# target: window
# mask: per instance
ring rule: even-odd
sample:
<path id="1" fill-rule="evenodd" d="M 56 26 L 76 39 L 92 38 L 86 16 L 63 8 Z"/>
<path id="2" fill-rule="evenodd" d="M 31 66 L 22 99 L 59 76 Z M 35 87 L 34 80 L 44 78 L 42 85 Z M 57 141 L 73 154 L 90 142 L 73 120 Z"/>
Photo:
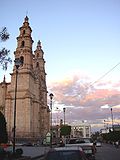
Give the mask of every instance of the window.
<path id="1" fill-rule="evenodd" d="M 23 41 L 22 40 L 21 47 L 24 47 L 25 46 L 25 42 Z"/>
<path id="2" fill-rule="evenodd" d="M 83 158 L 79 150 L 70 150 L 66 151 L 62 150 L 63 151 L 57 151 L 49 152 L 46 158 L 46 160 L 82 160 Z"/>
<path id="3" fill-rule="evenodd" d="M 39 57 L 39 53 L 37 53 L 37 59 Z"/>
<path id="4" fill-rule="evenodd" d="M 23 34 L 25 34 L 25 30 L 23 30 Z"/>
<path id="5" fill-rule="evenodd" d="M 36 66 L 38 69 L 39 67 L 39 63 L 37 61 Z"/>
<path id="6" fill-rule="evenodd" d="M 24 57 L 22 56 L 20 57 L 21 65 L 23 66 L 24 61 Z"/>

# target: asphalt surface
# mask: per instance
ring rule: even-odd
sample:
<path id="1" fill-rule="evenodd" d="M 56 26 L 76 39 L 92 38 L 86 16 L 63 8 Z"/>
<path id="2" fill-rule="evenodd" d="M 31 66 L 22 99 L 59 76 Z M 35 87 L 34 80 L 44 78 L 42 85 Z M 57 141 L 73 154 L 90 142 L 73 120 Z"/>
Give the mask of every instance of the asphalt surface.
<path id="1" fill-rule="evenodd" d="M 108 144 L 102 144 L 102 147 L 97 147 L 97 153 L 95 154 L 96 160 L 120 160 L 120 145 L 118 149 L 116 149 L 116 147 L 112 145 Z M 48 147 L 43 146 L 35 147 L 20 146 L 16 146 L 16 150 L 18 148 L 22 148 L 23 150 L 23 156 L 29 156 L 34 160 L 42 160 L 41 156 L 45 154 L 50 148 Z M 12 147 L 8 147 L 7 150 L 12 151 Z"/>
<path id="2" fill-rule="evenodd" d="M 102 147 L 97 147 L 96 160 L 120 160 L 120 145 L 118 149 L 114 146 L 109 144 L 102 144 Z"/>
<path id="3" fill-rule="evenodd" d="M 36 157 L 38 157 L 45 154 L 47 151 L 48 153 L 49 147 L 39 146 L 41 147 L 35 147 L 31 146 L 33 147 L 29 146 L 16 146 L 15 149 L 20 148 L 24 149 L 23 150 L 23 156 L 29 156 L 33 158 Z M 6 149 L 7 150 L 12 151 L 12 147 L 11 146 Z"/>

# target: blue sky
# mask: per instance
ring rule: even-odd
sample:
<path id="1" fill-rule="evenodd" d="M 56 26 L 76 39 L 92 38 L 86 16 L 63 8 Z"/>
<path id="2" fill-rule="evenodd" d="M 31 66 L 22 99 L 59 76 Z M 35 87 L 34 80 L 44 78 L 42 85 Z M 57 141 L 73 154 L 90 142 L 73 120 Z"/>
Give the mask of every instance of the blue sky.
<path id="1" fill-rule="evenodd" d="M 48 89 L 54 93 L 59 93 L 55 87 L 56 82 L 60 87 L 62 83 L 65 84 L 71 82 L 71 79 L 76 81 L 75 76 L 80 77 L 77 79 L 77 83 L 81 83 L 84 81 L 84 86 L 85 86 L 95 81 L 107 72 L 118 63 L 120 62 L 119 58 L 120 52 L 120 0 L 43 0 L 45 1 L 39 0 L 34 1 L 24 0 L 19 1 L 13 0 L 5 0 L 1 1 L 0 10 L 0 27 L 6 26 L 10 34 L 10 38 L 7 43 L 0 43 L 1 47 L 6 46 L 11 52 L 13 59 L 14 57 L 13 53 L 16 49 L 17 42 L 16 38 L 19 34 L 19 29 L 22 25 L 26 14 L 29 18 L 29 22 L 32 29 L 33 30 L 32 35 L 34 42 L 33 47 L 33 51 L 35 48 L 38 40 L 41 40 L 44 52 L 44 56 L 46 63 L 46 68 Z M 115 69 L 102 79 L 104 82 L 100 81 L 100 83 L 103 83 L 107 85 L 99 85 L 95 87 L 99 88 L 106 89 L 110 90 L 109 85 L 114 82 L 115 82 L 114 86 L 117 85 L 120 80 L 120 64 Z M 68 102 L 63 102 L 63 96 L 62 98 L 55 94 L 55 100 L 63 105 L 67 106 Z M 12 72 L 12 66 L 10 66 L 6 74 L 8 82 L 10 79 L 9 73 Z M 4 72 L 0 68 L 0 82 L 3 78 Z M 101 121 L 102 121 L 104 117 L 100 117 Z M 70 92 L 66 94 L 70 96 Z M 119 101 L 118 103 L 114 105 L 119 105 Z M 104 105 L 102 106 L 106 105 L 106 101 Z M 82 104 L 79 104 L 80 107 Z M 71 104 L 74 106 L 75 104 Z"/>

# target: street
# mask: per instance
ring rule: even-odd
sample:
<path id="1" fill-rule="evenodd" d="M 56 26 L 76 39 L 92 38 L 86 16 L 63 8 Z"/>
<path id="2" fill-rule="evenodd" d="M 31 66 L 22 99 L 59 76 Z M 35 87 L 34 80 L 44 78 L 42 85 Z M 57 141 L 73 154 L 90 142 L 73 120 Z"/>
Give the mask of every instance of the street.
<path id="1" fill-rule="evenodd" d="M 115 146 L 108 144 L 102 144 L 102 147 L 97 147 L 96 160 L 120 160 L 120 146 L 117 150 L 115 147 Z"/>
<path id="2" fill-rule="evenodd" d="M 118 149 L 114 148 L 116 147 L 109 144 L 102 144 L 102 147 L 97 147 L 97 152 L 95 156 L 96 158 L 96 160 L 120 160 L 120 146 Z M 36 160 L 43 160 L 43 158 L 39 158 Z"/>
<path id="3" fill-rule="evenodd" d="M 120 160 L 120 146 L 117 150 L 115 147 L 115 146 L 108 144 L 102 144 L 102 147 L 97 147 L 97 153 L 95 154 L 96 160 Z M 15 148 L 21 148 L 23 149 L 23 153 L 25 153 L 22 155 L 27 156 L 36 157 L 42 155 L 49 150 L 49 147 L 41 147 L 43 146 L 39 147 L 26 147 L 20 146 Z M 13 148 L 9 147 L 8 150 L 10 150 Z M 37 160 L 44 159 L 42 158 L 38 158 Z"/>
<path id="4" fill-rule="evenodd" d="M 33 158 L 34 157 L 41 156 L 39 155 L 44 155 L 49 149 L 49 147 L 39 146 L 41 147 L 34 147 L 28 146 L 30 147 L 26 146 L 16 146 L 16 150 L 18 148 L 22 148 L 23 150 L 23 156 L 29 156 Z M 12 149 L 12 146 L 9 147 L 5 150 L 12 151 L 13 147 Z"/>

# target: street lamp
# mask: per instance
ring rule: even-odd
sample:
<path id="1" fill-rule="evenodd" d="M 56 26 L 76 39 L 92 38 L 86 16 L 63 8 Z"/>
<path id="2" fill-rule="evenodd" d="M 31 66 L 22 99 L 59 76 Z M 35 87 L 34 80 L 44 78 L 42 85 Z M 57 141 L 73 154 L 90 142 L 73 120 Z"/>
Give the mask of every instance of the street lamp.
<path id="1" fill-rule="evenodd" d="M 113 120 L 113 116 L 112 107 L 111 109 L 111 115 L 112 125 L 112 129 L 114 132 Z"/>
<path id="2" fill-rule="evenodd" d="M 51 115 L 51 123 L 50 121 L 51 125 L 51 129 L 50 130 L 51 133 L 50 136 L 51 134 L 50 139 L 50 146 L 52 149 L 52 104 L 53 96 L 54 96 L 51 92 L 49 96 L 50 98 L 50 103 Z"/>
<path id="3" fill-rule="evenodd" d="M 105 127 L 105 123 L 106 121 L 104 119 L 104 129 Z"/>
<path id="4" fill-rule="evenodd" d="M 64 126 L 65 124 L 65 114 L 66 108 L 63 108 L 64 118 Z"/>
<path id="5" fill-rule="evenodd" d="M 14 109 L 13 122 L 13 155 L 15 152 L 15 148 L 16 134 L 16 103 L 17 89 L 17 82 L 18 72 L 18 68 L 21 67 L 19 66 L 23 64 L 23 63 L 20 58 L 16 58 L 14 61 L 16 69 L 16 73 L 15 82 L 15 89 L 14 102 Z"/>

